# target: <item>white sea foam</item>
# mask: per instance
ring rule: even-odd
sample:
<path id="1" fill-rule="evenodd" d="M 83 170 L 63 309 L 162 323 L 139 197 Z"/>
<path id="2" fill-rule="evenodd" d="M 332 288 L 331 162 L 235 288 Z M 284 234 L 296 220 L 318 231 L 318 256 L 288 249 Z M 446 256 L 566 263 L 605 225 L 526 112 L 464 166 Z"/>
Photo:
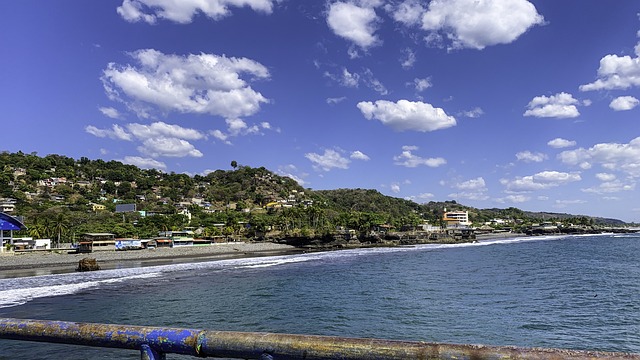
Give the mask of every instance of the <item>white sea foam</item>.
<path id="1" fill-rule="evenodd" d="M 185 271 L 226 269 L 230 270 L 257 269 L 264 269 L 307 262 L 322 261 L 334 261 L 342 259 L 379 254 L 416 251 L 430 251 L 434 250 L 495 245 L 505 245 L 523 242 L 559 240 L 575 236 L 559 235 L 551 236 L 521 237 L 482 240 L 472 243 L 442 244 L 427 244 L 411 246 L 368 248 L 308 253 L 302 254 L 220 260 L 216 261 L 163 265 L 144 267 L 106 270 L 93 272 L 35 276 L 27 278 L 18 278 L 0 279 L 0 308 L 21 305 L 38 298 L 44 297 L 68 295 L 88 289 L 97 288 L 108 284 L 124 282 L 140 279 L 160 277 L 164 274 Z"/>
<path id="2" fill-rule="evenodd" d="M 154 277 L 159 273 L 147 273 L 126 277 L 122 277 L 108 278 L 100 280 L 93 280 L 75 283 L 38 286 L 23 288 L 0 290 L 0 308 L 20 305 L 37 298 L 67 295 L 79 292 L 80 291 L 98 287 L 101 285 L 120 282 L 133 279 L 140 279 Z"/>

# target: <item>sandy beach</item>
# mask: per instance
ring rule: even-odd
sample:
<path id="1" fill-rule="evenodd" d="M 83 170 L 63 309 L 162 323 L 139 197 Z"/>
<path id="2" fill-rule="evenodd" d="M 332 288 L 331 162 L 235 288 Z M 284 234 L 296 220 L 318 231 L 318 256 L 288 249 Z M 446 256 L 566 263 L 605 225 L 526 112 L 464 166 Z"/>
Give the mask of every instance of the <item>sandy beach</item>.
<path id="1" fill-rule="evenodd" d="M 110 269 L 193 262 L 209 261 L 233 258 L 280 255 L 303 252 L 302 250 L 288 245 L 265 242 L 261 243 L 253 243 L 236 242 L 204 246 L 150 249 L 122 251 L 98 251 L 88 254 L 79 254 L 69 253 L 65 251 L 55 252 L 0 253 L 0 278 L 9 278 L 74 272 L 80 260 L 87 257 L 96 259 L 101 269 Z"/>

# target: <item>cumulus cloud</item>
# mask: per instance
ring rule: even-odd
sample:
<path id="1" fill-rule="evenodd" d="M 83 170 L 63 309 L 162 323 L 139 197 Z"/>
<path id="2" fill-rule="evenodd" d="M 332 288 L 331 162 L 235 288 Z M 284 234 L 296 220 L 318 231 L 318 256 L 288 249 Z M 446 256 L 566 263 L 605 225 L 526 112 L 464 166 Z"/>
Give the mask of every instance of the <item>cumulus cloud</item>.
<path id="1" fill-rule="evenodd" d="M 609 54 L 603 57 L 600 61 L 600 65 L 597 74 L 597 78 L 594 82 L 579 86 L 580 91 L 606 90 L 623 89 L 640 86 L 640 52 L 640 46 L 636 46 L 635 51 L 635 57 L 629 56 L 621 56 Z"/>
<path id="2" fill-rule="evenodd" d="M 547 155 L 539 152 L 535 153 L 533 153 L 529 151 L 522 151 L 524 152 L 519 152 L 515 155 L 518 161 L 529 162 L 541 162 L 547 159 Z"/>
<path id="3" fill-rule="evenodd" d="M 343 2 L 339 1 L 329 5 L 326 21 L 331 30 L 337 35 L 347 40 L 364 49 L 380 44 L 381 42 L 375 34 L 379 20 L 373 5 L 377 5 L 376 3 L 366 2 L 362 1 L 360 5 L 353 2 Z"/>
<path id="4" fill-rule="evenodd" d="M 430 78 L 415 78 L 413 82 L 414 83 L 408 83 L 413 85 L 414 86 L 416 91 L 421 92 L 433 86 Z"/>
<path id="5" fill-rule="evenodd" d="M 356 160 L 361 160 L 366 161 L 370 160 L 369 156 L 360 151 L 355 151 L 351 153 L 350 158 Z"/>
<path id="6" fill-rule="evenodd" d="M 148 125 L 136 123 L 131 123 L 127 125 L 128 131 L 136 137 L 140 139 L 156 138 L 161 137 L 168 137 L 192 140 L 204 139 L 204 134 L 198 130 L 182 127 L 178 125 L 169 124 L 162 122 L 155 122 Z"/>
<path id="7" fill-rule="evenodd" d="M 480 200 L 484 200 L 488 199 L 488 195 L 486 194 L 488 190 L 485 181 L 482 177 L 478 177 L 478 178 L 456 183 L 452 186 L 460 192 L 453 193 L 448 195 L 449 197 L 459 199 Z"/>
<path id="8" fill-rule="evenodd" d="M 486 185 L 485 181 L 482 177 L 478 177 L 478 178 L 465 181 L 454 184 L 454 188 L 461 190 L 474 191 L 482 190 L 486 190 Z"/>
<path id="9" fill-rule="evenodd" d="M 185 140 L 176 138 L 161 137 L 157 137 L 144 140 L 141 146 L 138 147 L 138 151 L 153 158 L 160 157 L 184 157 L 188 156 L 195 157 L 201 157 L 204 155 L 192 145 L 192 144 Z"/>
<path id="10" fill-rule="evenodd" d="M 564 92 L 548 97 L 543 95 L 534 98 L 528 105 L 528 110 L 525 111 L 524 116 L 526 116 L 560 118 L 574 118 L 580 115 L 576 105 L 580 103 L 570 94 Z"/>
<path id="11" fill-rule="evenodd" d="M 531 200 L 531 197 L 521 194 L 514 194 L 503 197 L 494 200 L 500 203 L 523 203 L 528 201 Z"/>
<path id="12" fill-rule="evenodd" d="M 141 143 L 137 149 L 141 153 L 154 158 L 161 157 L 200 157 L 204 155 L 188 141 L 205 139 L 205 135 L 198 130 L 182 127 L 178 125 L 167 124 L 163 122 L 156 122 L 148 125 L 136 123 L 132 123 L 128 124 L 124 127 L 114 124 L 111 129 L 99 129 L 94 126 L 86 126 L 85 131 L 97 137 L 106 137 L 117 140 L 121 140 L 132 141 L 136 140 Z"/>
<path id="13" fill-rule="evenodd" d="M 622 96 L 616 98 L 612 100 L 609 106 L 612 109 L 616 111 L 623 111 L 630 110 L 636 107 L 640 102 L 639 100 L 634 97 L 630 96 Z"/>
<path id="14" fill-rule="evenodd" d="M 605 173 L 597 173 L 596 176 L 597 179 L 604 182 L 608 182 L 612 181 L 616 179 L 616 175 L 615 174 Z"/>
<path id="15" fill-rule="evenodd" d="M 396 103 L 384 100 L 379 100 L 374 103 L 370 102 L 359 102 L 357 106 L 367 120 L 375 119 L 379 120 L 382 124 L 388 126 L 397 131 L 405 131 L 409 130 L 423 132 L 427 132 L 451 127 L 456 125 L 455 117 L 447 115 L 443 109 L 434 107 L 430 104 L 422 102 L 414 102 L 406 100 L 400 100 Z"/>
<path id="16" fill-rule="evenodd" d="M 626 182 L 618 179 L 615 174 L 607 173 L 598 173 L 594 176 L 602 182 L 597 186 L 586 188 L 581 189 L 583 192 L 599 194 L 607 194 L 625 191 L 634 191 L 636 183 L 632 179 Z"/>
<path id="17" fill-rule="evenodd" d="M 338 151 L 331 149 L 326 149 L 324 154 L 310 153 L 305 154 L 305 157 L 311 161 L 313 165 L 314 169 L 318 170 L 329 171 L 333 169 L 348 169 L 351 161 L 341 155 Z"/>
<path id="18" fill-rule="evenodd" d="M 550 141 L 546 144 L 553 148 L 562 148 L 571 147 L 576 145 L 576 141 L 573 141 L 561 138 L 556 138 Z"/>
<path id="19" fill-rule="evenodd" d="M 159 169 L 166 169 L 166 164 L 163 162 L 154 159 L 135 156 L 125 156 L 123 159 L 117 160 L 125 164 L 133 165 L 144 169 L 148 169 L 152 168 Z"/>
<path id="20" fill-rule="evenodd" d="M 111 129 L 100 129 L 94 126 L 90 125 L 85 127 L 86 132 L 97 137 L 104 138 L 110 138 L 116 140 L 120 140 L 131 141 L 133 138 L 131 134 L 127 132 L 124 128 L 116 124 L 113 124 Z"/>
<path id="21" fill-rule="evenodd" d="M 620 171 L 626 173 L 632 177 L 640 177 L 640 136 L 626 144 L 614 143 L 603 143 L 597 144 L 588 149 L 580 148 L 573 150 L 564 151 L 557 156 L 563 163 L 571 165 L 577 165 L 583 167 L 597 164 L 610 171 Z"/>
<path id="22" fill-rule="evenodd" d="M 255 11 L 267 13 L 271 13 L 277 0 L 201 0 L 197 1 L 161 0 L 123 0 L 122 5 L 117 8 L 117 13 L 125 20 L 131 22 L 143 21 L 150 24 L 154 23 L 159 19 L 164 19 L 179 23 L 190 23 L 197 14 L 201 13 L 212 19 L 217 20 L 229 15 L 231 11 L 228 7 L 248 7 Z"/>
<path id="23" fill-rule="evenodd" d="M 399 184 L 398 183 L 394 183 L 390 185 L 390 190 L 394 193 L 399 193 L 401 189 Z"/>
<path id="24" fill-rule="evenodd" d="M 296 181 L 300 186 L 304 186 L 308 183 L 303 179 L 309 175 L 303 172 L 299 172 L 296 166 L 292 164 L 287 165 L 281 166 L 278 167 L 277 173 L 282 176 L 288 177 Z"/>
<path id="25" fill-rule="evenodd" d="M 419 1 L 415 0 L 406 0 L 401 3 L 396 5 L 389 4 L 385 6 L 385 10 L 391 13 L 392 18 L 396 21 L 404 24 L 408 26 L 419 24 L 420 21 L 423 14 L 426 10 Z"/>
<path id="26" fill-rule="evenodd" d="M 542 190 L 562 185 L 581 180 L 581 177 L 579 173 L 570 173 L 554 171 L 544 171 L 533 175 L 521 177 L 517 177 L 511 180 L 507 179 L 501 179 L 500 181 L 502 185 L 506 186 L 507 190 L 512 191 L 529 191 Z"/>
<path id="27" fill-rule="evenodd" d="M 446 160 L 440 157 L 436 158 L 423 158 L 417 155 L 412 152 L 419 149 L 415 146 L 404 146 L 401 154 L 393 158 L 395 165 L 399 165 L 407 167 L 412 168 L 423 165 L 430 167 L 438 167 L 446 164 Z"/>
<path id="28" fill-rule="evenodd" d="M 416 59 L 416 56 L 414 51 L 410 48 L 406 48 L 403 52 L 404 57 L 400 60 L 401 66 L 406 69 L 412 68 L 415 63 Z"/>
<path id="29" fill-rule="evenodd" d="M 185 56 L 167 55 L 153 49 L 137 50 L 130 54 L 138 66 L 109 63 L 101 78 L 106 92 L 111 99 L 122 101 L 141 117 L 149 117 L 147 105 L 155 106 L 164 111 L 176 111 L 182 113 L 191 113 L 216 115 L 225 118 L 236 118 L 255 114 L 260 108 L 261 104 L 269 101 L 261 94 L 253 90 L 241 76 L 246 75 L 253 79 L 268 79 L 270 75 L 266 67 L 250 59 L 229 57 L 203 53 L 198 55 L 192 54 Z"/>
<path id="30" fill-rule="evenodd" d="M 544 18 L 537 11 L 534 5 L 527 0 L 432 0 L 421 16 L 421 29 L 430 32 L 428 40 L 440 42 L 446 38 L 451 41 L 449 49 L 469 48 L 481 50 L 488 46 L 513 42 L 530 28 L 544 23 Z M 414 1 L 406 1 L 404 6 L 398 7 L 393 18 L 409 25 L 415 18 L 415 14 L 421 9 Z"/>
<path id="31" fill-rule="evenodd" d="M 477 107 L 473 109 L 468 111 L 464 111 L 459 114 L 461 116 L 467 117 L 470 118 L 477 118 L 483 115 L 484 113 L 484 111 L 479 107 Z"/>
<path id="32" fill-rule="evenodd" d="M 117 109 L 116 109 L 112 107 L 100 107 L 99 110 L 102 114 L 110 118 L 117 119 L 119 119 L 121 116 Z"/>
<path id="33" fill-rule="evenodd" d="M 635 182 L 631 182 L 627 183 L 619 180 L 612 180 L 610 181 L 605 181 L 595 187 L 585 188 L 581 189 L 581 191 L 589 193 L 602 194 L 608 194 L 620 192 L 625 191 L 635 191 Z"/>
<path id="34" fill-rule="evenodd" d="M 272 129 L 270 122 L 263 122 L 249 126 L 244 120 L 237 118 L 225 120 L 227 127 L 227 132 L 224 132 L 218 129 L 210 131 L 210 134 L 215 138 L 229 145 L 232 143 L 229 138 L 233 137 L 251 135 L 264 135 L 264 130 L 274 130 L 279 133 L 279 129 Z"/>

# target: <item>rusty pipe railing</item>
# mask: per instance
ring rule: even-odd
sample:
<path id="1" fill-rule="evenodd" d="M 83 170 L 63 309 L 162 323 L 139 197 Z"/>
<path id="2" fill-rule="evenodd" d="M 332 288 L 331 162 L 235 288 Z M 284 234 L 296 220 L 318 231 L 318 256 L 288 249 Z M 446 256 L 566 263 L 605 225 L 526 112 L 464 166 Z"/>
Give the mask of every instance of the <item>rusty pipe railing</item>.
<path id="1" fill-rule="evenodd" d="M 328 360 L 332 359 L 353 360 L 447 359 L 466 360 L 528 359 L 533 360 L 581 359 L 640 360 L 640 354 L 531 348 L 483 346 L 479 345 L 458 345 L 434 343 L 303 335 L 237 332 L 153 327 L 22 319 L 0 318 L 0 339 L 8 339 L 139 350 L 143 360 L 164 359 L 167 353 L 182 354 L 203 357 L 275 360 L 305 359 L 310 360 Z"/>

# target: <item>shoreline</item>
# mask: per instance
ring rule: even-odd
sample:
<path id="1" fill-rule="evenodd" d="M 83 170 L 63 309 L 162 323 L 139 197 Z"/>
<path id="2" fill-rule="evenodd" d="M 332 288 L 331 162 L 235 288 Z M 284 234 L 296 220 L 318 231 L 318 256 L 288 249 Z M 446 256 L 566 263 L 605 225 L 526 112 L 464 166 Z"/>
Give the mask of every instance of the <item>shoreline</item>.
<path id="1" fill-rule="evenodd" d="M 164 248 L 121 251 L 101 251 L 85 254 L 43 252 L 0 254 L 0 279 L 25 277 L 76 272 L 79 261 L 84 258 L 95 258 L 102 270 L 143 267 L 184 263 L 193 263 L 231 259 L 295 254 L 304 252 L 306 250 L 287 245 L 272 243 L 251 243 L 238 242 L 192 247 Z"/>
<path id="2" fill-rule="evenodd" d="M 57 274 L 74 273 L 80 260 L 84 258 L 95 258 L 101 270 L 107 270 L 202 262 L 243 258 L 287 255 L 321 251 L 337 251 L 356 248 L 377 247 L 393 247 L 393 245 L 359 246 L 349 246 L 342 248 L 307 248 L 271 242 L 231 242 L 202 246 L 132 250 L 122 251 L 111 250 L 80 254 L 63 251 L 49 252 L 0 253 L 0 279 L 28 277 Z M 529 235 L 520 233 L 479 234 L 476 241 L 482 241 L 513 238 Z"/>

